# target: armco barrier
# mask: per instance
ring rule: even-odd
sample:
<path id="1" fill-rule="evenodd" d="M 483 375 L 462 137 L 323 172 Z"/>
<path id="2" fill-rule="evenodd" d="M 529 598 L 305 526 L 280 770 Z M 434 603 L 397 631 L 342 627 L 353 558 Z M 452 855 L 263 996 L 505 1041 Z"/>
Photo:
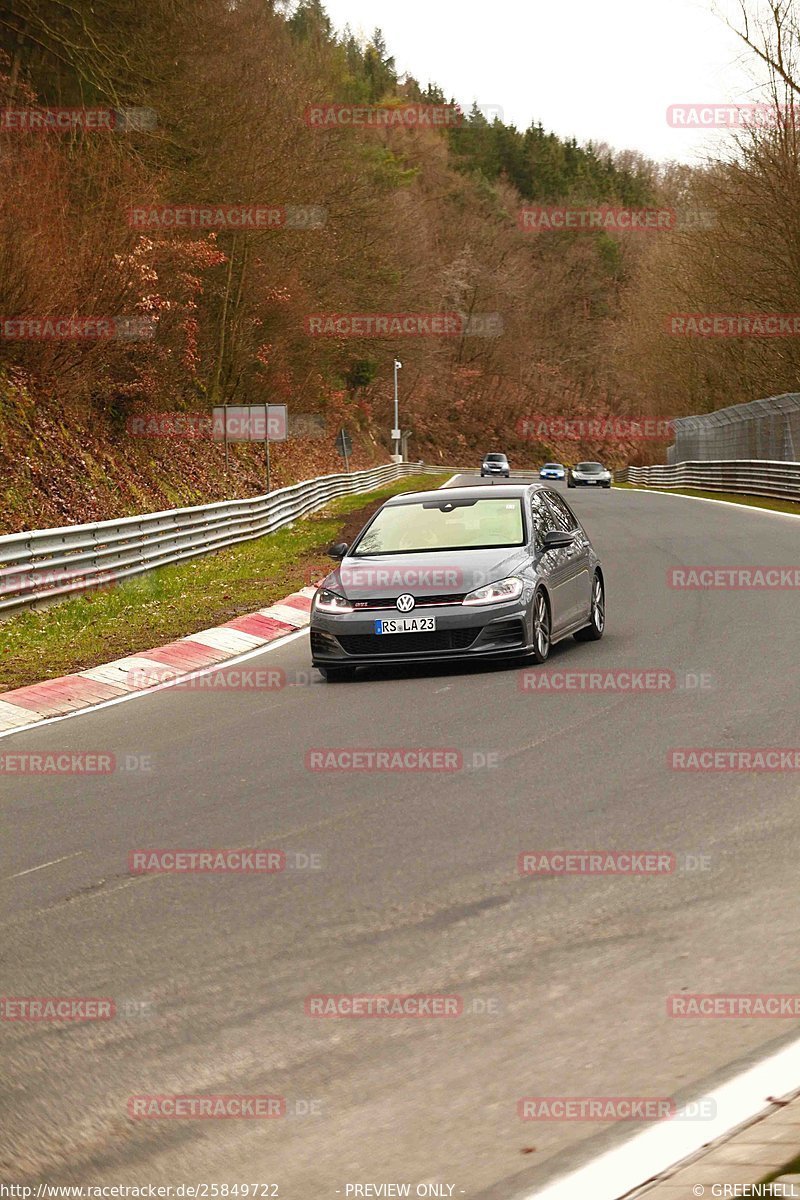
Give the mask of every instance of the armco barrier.
<path id="1" fill-rule="evenodd" d="M 771 497 L 800 502 L 800 462 L 756 460 L 726 460 L 722 461 L 689 461 L 671 465 L 631 466 L 615 473 L 616 481 L 662 488 L 695 489 Z"/>
<path id="2" fill-rule="evenodd" d="M 369 470 L 321 477 L 279 489 L 267 495 L 86 524 L 17 533 L 0 537 L 0 611 L 51 601 L 268 534 L 340 496 L 365 492 L 410 474 L 438 473 L 448 468 L 408 463 L 391 464 Z"/>

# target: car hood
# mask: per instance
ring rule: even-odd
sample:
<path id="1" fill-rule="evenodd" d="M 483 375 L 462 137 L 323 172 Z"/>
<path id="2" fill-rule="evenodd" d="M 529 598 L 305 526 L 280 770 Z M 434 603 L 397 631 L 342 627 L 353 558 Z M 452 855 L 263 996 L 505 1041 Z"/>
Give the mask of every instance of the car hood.
<path id="1" fill-rule="evenodd" d="M 341 594 L 351 601 L 385 599 L 395 600 L 400 594 L 409 593 L 419 600 L 434 596 L 458 596 L 521 571 L 531 560 L 526 548 L 502 548 L 429 552 L 359 557 L 346 557 L 339 566 L 324 579 L 320 585 Z"/>

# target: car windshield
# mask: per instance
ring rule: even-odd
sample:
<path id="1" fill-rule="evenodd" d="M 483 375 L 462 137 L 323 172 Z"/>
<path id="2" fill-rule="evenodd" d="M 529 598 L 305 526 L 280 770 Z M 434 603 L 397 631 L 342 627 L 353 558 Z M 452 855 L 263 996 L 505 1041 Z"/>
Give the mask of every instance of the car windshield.
<path id="1" fill-rule="evenodd" d="M 562 464 L 557 463 L 545 463 L 544 466 L 545 469 L 560 469 Z"/>
<path id="2" fill-rule="evenodd" d="M 487 454 L 485 461 L 490 462 L 506 462 L 506 456 L 501 454 Z"/>
<path id="3" fill-rule="evenodd" d="M 603 466 L 599 463 L 593 462 L 588 462 L 584 463 L 579 463 L 576 468 L 579 472 L 591 474 L 599 473 L 604 470 Z"/>
<path id="4" fill-rule="evenodd" d="M 351 552 L 356 557 L 424 551 L 453 550 L 520 546 L 526 542 L 521 499 L 488 498 L 462 501 L 433 501 L 387 506 L 379 512 Z"/>

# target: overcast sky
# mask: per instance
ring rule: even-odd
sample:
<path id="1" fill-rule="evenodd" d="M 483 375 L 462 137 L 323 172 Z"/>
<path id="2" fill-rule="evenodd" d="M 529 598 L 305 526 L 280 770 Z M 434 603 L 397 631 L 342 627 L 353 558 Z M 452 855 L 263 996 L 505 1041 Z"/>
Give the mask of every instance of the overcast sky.
<path id="1" fill-rule="evenodd" d="M 500 106 L 505 121 L 525 129 L 533 119 L 559 135 L 606 142 L 619 149 L 632 148 L 660 160 L 694 161 L 717 146 L 724 133 L 698 133 L 669 127 L 665 112 L 672 103 L 727 103 L 755 98 L 754 60 L 711 8 L 734 15 L 739 0 L 322 0 L 335 26 L 369 35 L 379 25 L 400 70 L 410 72 L 424 85 L 433 80 L 462 105 Z"/>

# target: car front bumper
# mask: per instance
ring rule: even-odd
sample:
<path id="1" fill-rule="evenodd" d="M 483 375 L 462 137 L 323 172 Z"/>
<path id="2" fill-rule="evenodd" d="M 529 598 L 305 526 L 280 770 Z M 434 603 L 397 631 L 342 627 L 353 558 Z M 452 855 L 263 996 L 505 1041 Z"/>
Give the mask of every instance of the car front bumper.
<path id="1" fill-rule="evenodd" d="M 521 599 L 507 603 L 489 606 L 485 609 L 455 605 L 420 606 L 413 615 L 435 617 L 437 625 L 435 632 L 408 634 L 375 634 L 374 627 L 375 620 L 396 618 L 398 614 L 395 606 L 346 614 L 312 613 L 310 632 L 312 660 L 314 666 L 393 664 L 415 662 L 444 661 L 518 654 L 528 648 L 530 624 L 527 601 Z"/>

